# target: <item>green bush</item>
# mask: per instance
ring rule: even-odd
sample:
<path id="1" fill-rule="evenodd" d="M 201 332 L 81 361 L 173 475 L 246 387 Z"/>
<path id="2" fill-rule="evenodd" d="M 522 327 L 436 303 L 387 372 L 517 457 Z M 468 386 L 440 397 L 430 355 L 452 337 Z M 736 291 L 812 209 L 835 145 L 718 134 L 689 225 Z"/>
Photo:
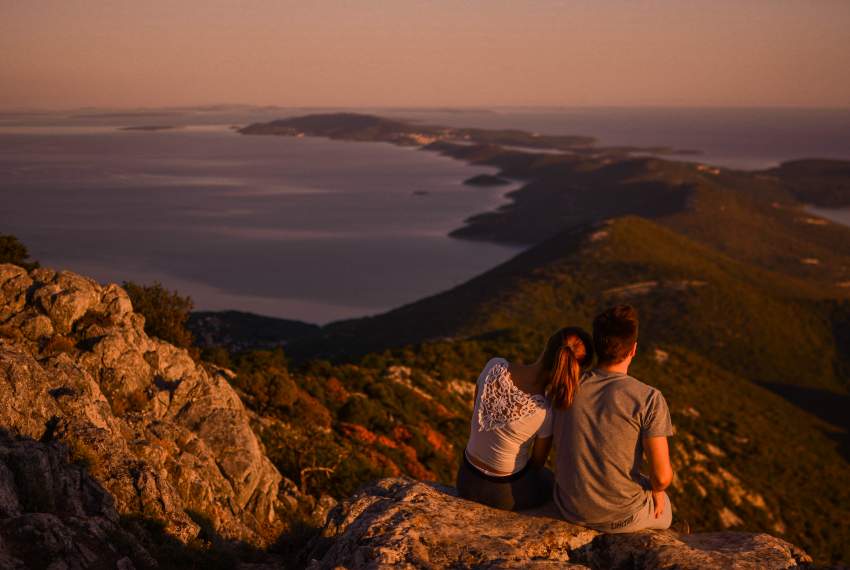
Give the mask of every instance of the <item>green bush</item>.
<path id="1" fill-rule="evenodd" d="M 237 375 L 232 382 L 234 386 L 249 396 L 252 407 L 262 413 L 280 413 L 286 415 L 293 414 L 293 406 L 299 395 L 299 390 L 291 378 L 287 366 L 286 359 L 282 350 L 278 348 L 274 350 L 257 350 L 239 354 L 234 360 L 234 369 Z"/>
<path id="2" fill-rule="evenodd" d="M 142 285 L 129 281 L 124 281 L 123 287 L 131 299 L 135 311 L 145 316 L 145 331 L 149 336 L 153 336 L 182 348 L 193 348 L 193 338 L 191 332 L 185 327 L 193 306 L 191 298 L 166 289 L 158 282 L 151 285 Z"/>
<path id="3" fill-rule="evenodd" d="M 29 253 L 26 247 L 15 237 L 11 235 L 0 235 L 0 263 L 10 263 L 18 265 L 29 270 L 38 266 L 39 264 L 29 259 Z"/>
<path id="4" fill-rule="evenodd" d="M 385 408 L 380 403 L 369 398 L 360 396 L 350 398 L 340 409 L 338 413 L 339 420 L 345 422 L 358 424 L 366 427 L 373 431 L 384 432 L 392 428 L 392 423 Z"/>

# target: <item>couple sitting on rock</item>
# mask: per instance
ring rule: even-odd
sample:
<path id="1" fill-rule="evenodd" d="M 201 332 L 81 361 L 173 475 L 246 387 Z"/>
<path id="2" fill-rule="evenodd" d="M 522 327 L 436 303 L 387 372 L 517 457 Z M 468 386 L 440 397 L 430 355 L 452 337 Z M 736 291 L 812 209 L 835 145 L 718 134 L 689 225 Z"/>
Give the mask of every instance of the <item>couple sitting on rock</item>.
<path id="1" fill-rule="evenodd" d="M 489 361 L 477 380 L 470 436 L 457 477 L 457 488 L 462 497 L 500 509 L 519 510 L 534 508 L 553 499 L 564 520 L 604 532 L 617 533 L 669 528 L 673 510 L 665 491 L 673 477 L 666 438 L 674 433 L 666 401 L 660 392 L 627 374 L 637 348 L 638 318 L 635 308 L 621 304 L 598 315 L 593 321 L 593 338 L 578 327 L 563 328 L 552 336 L 537 361 L 527 366 L 495 357 Z M 554 439 L 555 475 L 544 466 Z M 644 452 L 648 460 L 649 477 L 641 474 Z M 591 368 L 594 351 L 599 361 Z"/>

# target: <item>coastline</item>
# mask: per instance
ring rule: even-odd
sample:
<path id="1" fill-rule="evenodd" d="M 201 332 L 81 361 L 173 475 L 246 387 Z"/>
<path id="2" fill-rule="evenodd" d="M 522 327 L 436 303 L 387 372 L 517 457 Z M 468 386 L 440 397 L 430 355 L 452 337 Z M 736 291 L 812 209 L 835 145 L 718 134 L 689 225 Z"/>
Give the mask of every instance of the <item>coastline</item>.
<path id="1" fill-rule="evenodd" d="M 545 240 L 564 229 L 564 216 L 538 202 L 562 187 L 562 177 L 570 171 L 590 170 L 630 161 L 637 163 L 657 161 L 688 165 L 702 173 L 719 174 L 720 168 L 697 163 L 630 155 L 636 153 L 666 150 L 678 156 L 689 156 L 698 151 L 632 146 L 596 147 L 596 138 L 583 136 L 553 136 L 519 130 L 497 131 L 412 124 L 376 116 L 339 113 L 327 115 L 311 115 L 248 125 L 236 130 L 239 134 L 323 138 L 353 142 L 381 142 L 422 151 L 433 152 L 473 165 L 497 167 L 496 177 L 514 182 L 501 195 L 500 204 L 472 215 L 448 233 L 448 237 L 525 248 Z M 683 207 L 680 193 L 663 190 L 652 196 L 644 196 L 610 208 L 598 203 L 587 204 L 567 221 L 568 227 L 592 222 L 602 218 L 636 212 L 651 216 L 658 211 L 669 213 L 668 200 L 675 208 Z M 622 177 L 614 174 L 614 182 L 622 182 Z M 649 208 L 640 205 L 648 199 Z"/>
<path id="2" fill-rule="evenodd" d="M 521 187 L 505 191 L 506 204 L 471 216 L 449 233 L 450 237 L 508 245 L 527 247 L 549 238 L 566 229 L 624 215 L 636 215 L 652 219 L 684 213 L 697 191 L 709 188 L 747 193 L 750 188 L 764 186 L 767 181 L 777 189 L 819 200 L 835 199 L 828 183 L 812 190 L 811 180 L 837 176 L 845 183 L 843 171 L 833 165 L 847 162 L 832 160 L 791 160 L 768 170 L 743 171 L 690 161 L 633 155 L 658 149 L 626 146 L 597 147 L 593 137 L 548 135 L 519 130 L 488 130 L 408 123 L 401 120 L 349 113 L 304 116 L 252 124 L 237 130 L 242 135 L 305 136 L 360 142 L 382 142 L 437 153 L 476 165 L 498 167 L 497 177 L 519 181 Z M 841 198 L 850 207 L 849 192 Z M 691 156 L 692 150 L 687 150 L 676 156 Z M 804 207 L 801 199 L 797 207 Z"/>
<path id="3" fill-rule="evenodd" d="M 838 208 L 827 208 L 810 205 L 806 205 L 804 208 L 807 212 L 833 223 L 845 226 L 850 227 L 850 207 Z"/>

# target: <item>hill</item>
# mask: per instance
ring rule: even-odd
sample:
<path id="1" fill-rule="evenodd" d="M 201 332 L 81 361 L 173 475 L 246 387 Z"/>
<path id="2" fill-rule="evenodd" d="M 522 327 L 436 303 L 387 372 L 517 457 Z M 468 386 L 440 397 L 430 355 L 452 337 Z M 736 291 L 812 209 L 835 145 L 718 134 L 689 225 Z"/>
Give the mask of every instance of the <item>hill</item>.
<path id="1" fill-rule="evenodd" d="M 809 280 L 823 288 L 825 297 L 850 298 L 850 234 L 847 228 L 809 214 L 805 205 L 840 206 L 850 204 L 850 161 L 801 159 L 764 171 L 739 171 L 693 162 L 683 162 L 633 155 L 662 149 L 593 146 L 593 139 L 543 135 L 521 131 L 504 131 L 420 125 L 373 116 L 348 113 L 310 115 L 251 125 L 240 130 L 244 134 L 308 135 L 356 141 L 380 141 L 418 147 L 472 163 L 498 167 L 500 176 L 524 181 L 523 187 L 508 194 L 511 202 L 498 210 L 475 215 L 450 234 L 454 237 L 533 246 L 562 232 L 618 216 L 638 215 L 655 221 L 744 262 Z"/>
<path id="2" fill-rule="evenodd" d="M 357 365 L 314 364 L 291 374 L 278 351 L 241 354 L 236 374 L 212 365 L 193 362 L 187 352 L 144 334 L 144 317 L 133 312 L 127 294 L 114 284 L 104 288 L 78 274 L 0 264 L 0 545 L 0 562 L 4 567 L 167 568 L 300 567 L 330 546 L 327 539 L 337 532 L 339 545 L 361 540 L 345 534 L 359 526 L 344 521 L 365 511 L 351 505 L 366 500 L 374 516 L 374 490 L 394 485 L 398 496 L 381 504 L 401 512 L 413 505 L 399 494 L 434 493 L 422 484 L 380 482 L 340 506 L 322 523 L 333 502 L 325 492 L 344 497 L 365 478 L 408 473 L 423 479 L 449 479 L 466 423 L 470 393 L 469 382 L 447 383 L 376 357 Z M 713 552 L 699 555 L 681 546 L 674 556 L 678 564 L 696 568 L 708 556 L 743 564 L 754 557 L 774 568 L 809 559 L 800 549 L 768 535 L 719 534 L 682 537 L 668 532 L 659 542 L 639 547 L 652 556 L 669 556 L 669 544 L 712 544 Z M 538 544 L 530 534 L 512 557 L 520 562 L 531 551 L 555 564 L 580 555 L 576 548 L 585 544 L 587 568 L 620 566 L 658 568 L 651 558 L 633 559 L 634 544 L 597 540 L 594 532 L 573 528 L 561 541 Z M 450 497 L 433 496 L 432 512 L 413 515 L 433 519 L 436 508 L 441 513 L 439 530 L 468 527 L 473 517 L 482 533 L 496 527 L 484 507 L 446 504 Z M 497 559 L 507 546 L 496 540 L 472 558 L 457 555 L 464 546 L 451 537 L 429 564 L 434 568 Z M 721 469 L 727 478 L 721 485 L 758 510 L 781 533 L 783 521 L 768 504 Z M 519 529 L 565 524 L 531 516 L 496 513 Z M 348 558 L 337 547 L 333 566 L 362 567 L 364 554 Z M 403 520 L 381 525 L 387 536 L 410 535 Z M 302 538 L 305 524 L 324 530 L 307 543 Z M 282 478 L 269 459 L 297 478 L 298 484 Z M 711 465 L 694 451 L 691 459 L 698 465 Z M 268 445 L 258 443 L 254 429 Z"/>
<path id="3" fill-rule="evenodd" d="M 681 432 L 675 447 L 682 485 L 677 491 L 681 514 L 700 528 L 772 529 L 806 546 L 822 560 L 848 560 L 850 498 L 839 482 L 849 476 L 850 444 L 846 408 L 850 401 L 850 229 L 809 214 L 805 204 L 843 205 L 849 202 L 847 161 L 800 160 L 761 172 L 743 172 L 708 165 L 626 155 L 622 149 L 573 148 L 561 153 L 538 152 L 519 141 L 526 133 L 506 142 L 503 134 L 461 140 L 447 132 L 421 148 L 478 164 L 499 167 L 499 176 L 524 180 L 526 185 L 510 194 L 511 203 L 497 211 L 477 215 L 453 233 L 455 237 L 530 244 L 529 250 L 458 287 L 374 317 L 332 323 L 308 339 L 291 339 L 286 349 L 296 364 L 321 356 L 338 362 L 335 366 L 405 366 L 424 379 L 416 386 L 431 393 L 441 384 L 456 387 L 473 378 L 488 357 L 497 354 L 522 360 L 534 360 L 546 333 L 568 323 L 587 326 L 596 310 L 616 302 L 632 302 L 642 313 L 641 351 L 634 373 L 668 393 Z M 812 476 L 819 481 L 818 490 L 806 490 Z M 409 125 L 392 124 L 388 132 L 404 131 Z M 462 429 L 455 445 L 464 445 Z M 321 129 L 306 134 L 328 136 Z"/>
<path id="4" fill-rule="evenodd" d="M 409 145 L 500 168 L 499 176 L 525 180 L 506 208 L 471 218 L 455 236 L 529 244 L 529 248 L 509 261 L 457 287 L 374 317 L 337 322 L 321 327 L 236 313 L 197 315 L 192 325 L 207 345 L 201 365 L 145 334 L 125 303 L 117 288 L 102 289 L 84 279 L 37 269 L 25 275 L 12 267 L 0 284 L 7 313 L 0 313 L 9 349 L 29 366 L 45 369 L 22 413 L 30 438 L 88 443 L 100 421 L 82 401 L 99 390 L 97 409 L 117 425 L 92 457 L 107 456 L 106 449 L 128 445 L 140 464 L 161 466 L 179 492 L 160 502 L 168 507 L 156 520 L 193 522 L 187 538 L 210 536 L 266 544 L 252 509 L 270 502 L 249 500 L 242 511 L 220 513 L 220 502 L 210 501 L 196 521 L 187 505 L 216 478 L 212 468 L 235 448 L 260 449 L 245 470 L 261 465 L 267 479 L 284 476 L 279 497 L 290 509 L 273 509 L 272 523 L 289 529 L 275 548 L 291 553 L 322 526 L 317 521 L 338 500 L 344 500 L 323 534 L 349 523 L 345 498 L 369 480 L 405 475 L 451 483 L 468 433 L 473 382 L 484 363 L 494 355 L 527 362 L 535 359 L 548 333 L 568 323 L 587 327 L 598 309 L 623 301 L 637 306 L 643 321 L 634 374 L 666 394 L 677 428 L 672 454 L 678 478 L 670 491 L 678 516 L 698 531 L 742 530 L 774 533 L 806 548 L 820 562 L 850 561 L 850 492 L 844 483 L 850 476 L 850 395 L 850 230 L 808 214 L 805 203 L 844 203 L 843 162 L 800 161 L 764 172 L 740 172 L 706 165 L 630 156 L 626 149 L 601 149 L 582 139 L 553 140 L 518 131 L 446 130 L 357 114 L 288 119 L 242 129 L 247 134 L 311 135 Z M 59 401 L 61 422 L 87 429 L 48 431 L 31 415 Z M 226 399 L 234 431 L 247 439 L 234 443 L 210 425 Z M 17 391 L 8 389 L 5 424 L 21 429 Z M 126 479 L 102 476 L 114 470 L 91 473 L 108 491 Z M 213 387 L 216 395 L 189 401 L 181 390 L 203 395 Z M 71 363 L 92 378 L 80 385 Z M 41 315 L 65 324 L 48 330 Z M 249 424 L 262 445 L 252 443 L 244 428 Z M 193 485 L 179 476 L 191 467 Z M 126 342 L 106 351 L 116 336 Z"/>
<path id="5" fill-rule="evenodd" d="M 300 321 L 274 318 L 238 311 L 194 311 L 190 315 L 186 326 L 194 336 L 196 344 L 202 348 L 226 346 L 231 350 L 241 351 L 250 348 L 273 348 L 285 346 L 288 341 L 294 338 L 307 338 L 320 332 L 319 326 Z"/>
<path id="6" fill-rule="evenodd" d="M 491 355 L 529 361 L 535 359 L 547 333 L 567 323 L 587 326 L 596 310 L 619 301 L 636 305 L 642 314 L 641 340 L 634 375 L 662 389 L 669 400 L 679 432 L 672 446 L 678 481 L 672 493 L 678 514 L 699 531 L 729 528 L 774 532 L 804 546 L 820 560 L 846 560 L 850 531 L 845 515 L 850 507 L 850 493 L 843 483 L 850 474 L 848 437 L 846 360 L 849 353 L 846 304 L 823 301 L 817 288 L 802 280 L 751 266 L 645 219 L 631 217 L 559 235 L 459 287 L 377 317 L 333 324 L 324 329 L 323 347 L 349 347 L 365 355 L 354 364 L 329 365 L 325 377 L 334 376 L 350 392 L 352 369 L 379 378 L 382 371 L 401 365 L 418 394 L 376 393 L 377 385 L 368 388 L 361 406 L 372 400 L 393 417 L 385 425 L 368 417 L 355 421 L 392 440 L 395 428 L 410 416 L 401 403 L 415 399 L 424 425 L 438 426 L 457 454 L 465 442 L 469 409 L 455 402 Z M 437 400 L 453 413 L 437 422 L 427 412 Z M 452 467 L 431 463 L 443 482 L 452 482 Z M 427 439 L 417 446 L 417 457 L 434 455 Z M 302 382 L 297 366 L 290 372 L 296 384 Z M 322 381 L 310 374 L 311 385 Z M 819 480 L 814 489 L 807 481 Z"/>

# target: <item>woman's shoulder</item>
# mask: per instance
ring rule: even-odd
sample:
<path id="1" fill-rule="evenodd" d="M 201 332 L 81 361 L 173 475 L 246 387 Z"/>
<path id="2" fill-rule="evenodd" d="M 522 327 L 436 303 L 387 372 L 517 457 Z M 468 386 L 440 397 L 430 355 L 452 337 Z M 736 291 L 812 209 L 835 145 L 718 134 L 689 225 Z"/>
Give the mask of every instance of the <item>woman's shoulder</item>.
<path id="1" fill-rule="evenodd" d="M 514 422 L 526 420 L 532 416 L 538 417 L 543 422 L 550 412 L 550 406 L 545 396 L 538 394 L 528 394 L 514 385 L 509 373 L 506 360 L 494 358 L 490 360 L 481 375 L 478 396 L 478 419 L 479 431 L 489 431 L 506 427 Z"/>
<path id="2" fill-rule="evenodd" d="M 507 369 L 510 363 L 504 358 L 496 356 L 490 359 L 485 365 L 485 369 L 502 368 Z"/>
<path id="3" fill-rule="evenodd" d="M 507 373 L 509 364 L 506 359 L 499 357 L 493 357 L 486 363 L 481 372 L 480 378 L 483 379 L 490 376 L 498 374 L 503 374 Z"/>

